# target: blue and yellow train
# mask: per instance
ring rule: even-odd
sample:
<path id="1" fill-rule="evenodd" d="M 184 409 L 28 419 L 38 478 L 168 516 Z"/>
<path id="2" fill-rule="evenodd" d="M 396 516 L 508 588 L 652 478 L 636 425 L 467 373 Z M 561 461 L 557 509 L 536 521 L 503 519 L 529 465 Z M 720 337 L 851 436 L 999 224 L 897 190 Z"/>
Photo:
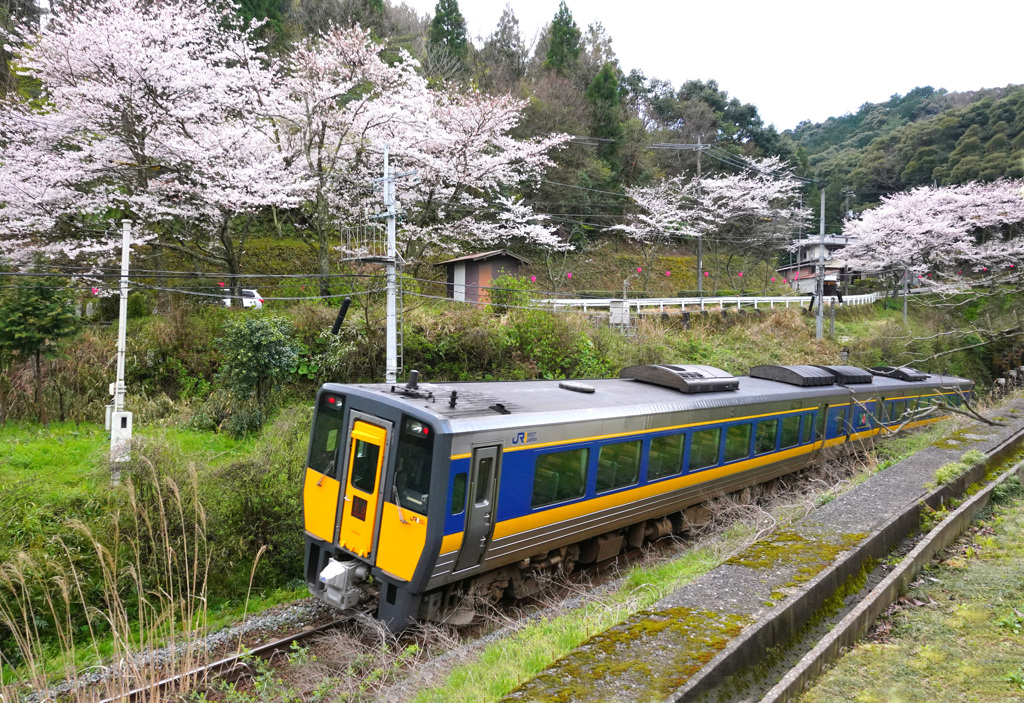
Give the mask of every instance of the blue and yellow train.
<path id="1" fill-rule="evenodd" d="M 407 385 L 324 385 L 318 393 L 303 491 L 306 581 L 312 594 L 342 609 L 355 609 L 367 592 L 377 598 L 377 617 L 397 632 L 412 621 L 450 618 L 467 599 L 529 596 L 548 573 L 613 558 L 624 550 L 687 528 L 687 509 L 713 497 L 767 481 L 807 466 L 823 448 L 868 438 L 901 427 L 933 422 L 971 395 L 972 381 L 888 366 L 868 371 L 848 366 L 761 366 L 738 378 L 710 366 L 630 366 L 615 380 L 419 384 L 414 371 Z"/>

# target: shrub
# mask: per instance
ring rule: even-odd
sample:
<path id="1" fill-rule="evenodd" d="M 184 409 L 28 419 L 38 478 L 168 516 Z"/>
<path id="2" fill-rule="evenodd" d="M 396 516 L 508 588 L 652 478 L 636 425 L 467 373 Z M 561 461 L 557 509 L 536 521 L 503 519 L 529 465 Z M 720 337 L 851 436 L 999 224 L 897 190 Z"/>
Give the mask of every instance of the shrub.
<path id="1" fill-rule="evenodd" d="M 490 291 L 491 310 L 498 313 L 505 313 L 511 308 L 521 308 L 528 307 L 532 304 L 531 285 L 526 279 L 511 275 L 504 274 L 492 280 Z"/>
<path id="2" fill-rule="evenodd" d="M 291 325 L 285 318 L 246 311 L 227 324 L 224 336 L 218 340 L 218 348 L 223 356 L 221 374 L 226 387 L 234 394 L 244 399 L 255 396 L 257 405 L 262 406 L 267 400 L 271 391 L 286 377 L 298 359 L 298 343 L 291 338 Z"/>

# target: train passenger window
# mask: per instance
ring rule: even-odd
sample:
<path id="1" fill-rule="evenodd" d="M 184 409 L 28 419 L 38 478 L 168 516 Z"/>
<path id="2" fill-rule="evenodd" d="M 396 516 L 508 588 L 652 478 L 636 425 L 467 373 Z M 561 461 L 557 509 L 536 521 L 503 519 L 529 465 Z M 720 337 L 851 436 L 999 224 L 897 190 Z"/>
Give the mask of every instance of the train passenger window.
<path id="1" fill-rule="evenodd" d="M 780 448 L 785 449 L 795 446 L 800 442 L 801 415 L 790 415 L 783 418 L 782 423 L 781 439 Z"/>
<path id="2" fill-rule="evenodd" d="M 452 487 L 451 510 L 451 515 L 456 515 L 460 514 L 465 510 L 467 478 L 467 474 L 463 472 L 458 474 L 454 477 Z"/>
<path id="3" fill-rule="evenodd" d="M 681 433 L 656 437 L 651 440 L 651 444 L 648 462 L 647 480 L 652 481 L 678 474 L 682 471 L 683 465 L 685 442 L 686 434 Z"/>
<path id="4" fill-rule="evenodd" d="M 755 437 L 755 454 L 759 455 L 775 451 L 778 423 L 777 419 L 758 422 Z"/>
<path id="5" fill-rule="evenodd" d="M 693 432 L 691 440 L 689 466 L 690 471 L 702 469 L 718 464 L 721 433 L 720 427 Z"/>
<path id="6" fill-rule="evenodd" d="M 642 440 L 637 440 L 604 445 L 599 448 L 597 475 L 597 492 L 603 492 L 636 484 L 639 479 L 640 460 L 642 447 Z"/>
<path id="7" fill-rule="evenodd" d="M 313 433 L 306 465 L 319 473 L 331 475 L 335 473 L 339 440 L 342 435 L 343 429 L 342 423 L 343 417 L 344 396 L 326 393 L 321 394 L 314 422 Z"/>
<path id="8" fill-rule="evenodd" d="M 411 418 L 404 418 L 397 448 L 395 482 L 402 507 L 423 515 L 427 514 L 432 464 L 433 432 L 429 426 Z"/>
<path id="9" fill-rule="evenodd" d="M 727 428 L 725 446 L 725 453 L 724 462 L 729 462 L 747 458 L 750 453 L 751 423 L 744 423 L 742 424 L 734 425 Z"/>
<path id="10" fill-rule="evenodd" d="M 901 401 L 894 403 L 893 421 L 902 421 L 906 413 L 906 409 L 907 405 L 906 401 Z"/>
<path id="11" fill-rule="evenodd" d="M 815 413 L 809 413 L 805 415 L 805 420 L 803 424 L 803 436 L 802 443 L 810 443 L 812 440 L 812 435 L 815 417 Z"/>
<path id="12" fill-rule="evenodd" d="M 352 465 L 351 485 L 362 492 L 373 493 L 376 486 L 377 470 L 377 462 L 380 450 L 379 446 L 357 438 Z"/>
<path id="13" fill-rule="evenodd" d="M 532 496 L 532 507 L 537 507 L 582 497 L 585 493 L 587 469 L 589 460 L 589 449 L 582 448 L 558 452 L 542 454 L 537 457 Z"/>

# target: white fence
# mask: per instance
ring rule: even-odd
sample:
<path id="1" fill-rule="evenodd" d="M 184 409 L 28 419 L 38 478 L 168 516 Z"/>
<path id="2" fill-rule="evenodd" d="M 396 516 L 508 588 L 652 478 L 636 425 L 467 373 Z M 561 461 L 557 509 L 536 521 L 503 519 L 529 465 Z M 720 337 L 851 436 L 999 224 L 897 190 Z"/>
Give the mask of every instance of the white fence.
<path id="1" fill-rule="evenodd" d="M 629 313 L 636 314 L 670 312 L 689 312 L 748 307 L 755 309 L 780 307 L 784 308 L 806 306 L 811 300 L 809 296 L 793 296 L 770 297 L 748 296 L 626 299 L 604 298 L 585 299 L 557 298 L 542 300 L 542 304 L 552 306 L 553 311 L 562 308 L 581 308 L 585 312 L 592 310 L 610 310 L 614 307 L 624 310 L 627 304 Z M 871 304 L 880 299 L 883 294 L 871 293 L 859 295 L 844 295 L 841 304 L 847 306 Z M 825 303 L 838 302 L 837 296 L 825 296 Z"/>

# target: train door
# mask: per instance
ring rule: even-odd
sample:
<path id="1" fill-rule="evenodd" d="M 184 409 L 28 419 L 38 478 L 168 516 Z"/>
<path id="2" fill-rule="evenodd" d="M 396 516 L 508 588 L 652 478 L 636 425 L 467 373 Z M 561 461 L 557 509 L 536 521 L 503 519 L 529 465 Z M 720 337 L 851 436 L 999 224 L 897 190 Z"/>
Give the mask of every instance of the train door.
<path id="1" fill-rule="evenodd" d="M 497 445 L 474 448 L 468 488 L 470 498 L 467 511 L 463 544 L 455 566 L 456 571 L 470 568 L 478 564 L 490 537 L 496 512 L 496 494 L 498 483 L 498 473 L 502 446 Z"/>
<path id="2" fill-rule="evenodd" d="M 340 514 L 339 546 L 364 558 L 368 558 L 372 550 L 377 518 L 383 468 L 386 463 L 392 423 L 374 416 L 352 411 L 349 425 L 344 492 Z"/>

